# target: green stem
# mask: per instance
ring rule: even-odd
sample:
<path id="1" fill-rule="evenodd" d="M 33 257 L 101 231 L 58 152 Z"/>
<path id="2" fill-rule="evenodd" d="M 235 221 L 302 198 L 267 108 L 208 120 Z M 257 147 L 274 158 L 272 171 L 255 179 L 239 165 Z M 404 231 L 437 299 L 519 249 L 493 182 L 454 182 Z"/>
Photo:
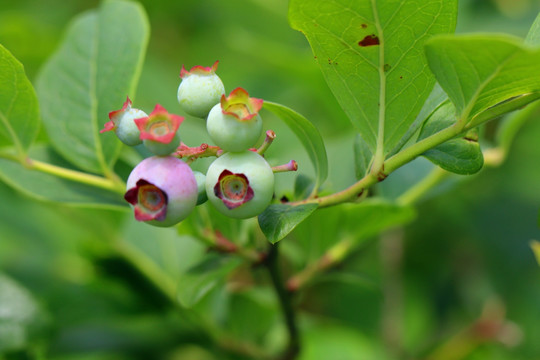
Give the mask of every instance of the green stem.
<path id="1" fill-rule="evenodd" d="M 280 358 L 280 360 L 292 360 L 296 358 L 300 351 L 300 338 L 295 315 L 291 299 L 291 295 L 285 288 L 278 262 L 278 243 L 270 246 L 269 252 L 265 262 L 267 268 L 280 303 L 283 313 L 289 336 L 289 342 L 287 348 Z"/>
<path id="2" fill-rule="evenodd" d="M 346 202 L 351 202 L 357 200 L 364 192 L 368 188 L 378 182 L 383 180 L 386 176 L 400 167 L 408 163 L 426 151 L 444 142 L 453 138 L 464 131 L 461 125 L 462 124 L 451 126 L 420 141 L 403 150 L 386 160 L 383 165 L 382 170 L 378 175 L 372 172 L 368 173 L 365 177 L 342 191 L 329 195 L 312 199 L 308 199 L 298 202 L 291 203 L 291 205 L 296 205 L 310 203 L 319 203 L 319 208 L 331 206 Z"/>
<path id="3" fill-rule="evenodd" d="M 89 174 L 74 170 L 68 169 L 40 161 L 31 159 L 27 159 L 27 167 L 32 170 L 35 170 L 69 180 L 100 188 L 121 194 L 125 194 L 125 185 L 121 182 Z"/>
<path id="4" fill-rule="evenodd" d="M 0 152 L 0 158 L 11 160 L 19 163 L 27 169 L 38 171 L 72 181 L 82 183 L 91 186 L 114 192 L 121 194 L 125 194 L 125 185 L 119 178 L 115 177 L 114 180 L 70 169 L 65 168 L 29 158 L 20 159 L 19 157 L 13 154 L 5 152 Z"/>

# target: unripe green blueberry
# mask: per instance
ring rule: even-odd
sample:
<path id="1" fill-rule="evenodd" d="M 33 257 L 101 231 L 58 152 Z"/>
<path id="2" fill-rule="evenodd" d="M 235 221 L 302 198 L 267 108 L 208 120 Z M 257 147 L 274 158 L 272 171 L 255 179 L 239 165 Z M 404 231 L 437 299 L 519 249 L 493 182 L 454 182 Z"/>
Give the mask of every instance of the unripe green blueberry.
<path id="1" fill-rule="evenodd" d="M 248 93 L 243 88 L 236 88 L 228 97 L 222 96 L 220 103 L 215 105 L 208 114 L 207 123 L 207 130 L 212 140 L 225 151 L 236 152 L 240 152 L 246 150 L 255 146 L 262 133 L 262 119 L 258 113 L 262 107 L 263 100 L 249 97 Z"/>
<path id="2" fill-rule="evenodd" d="M 196 206 L 197 198 L 197 182 L 191 169 L 186 163 L 179 159 L 171 156 L 163 157 L 154 156 L 144 160 L 136 166 L 128 177 L 125 198 L 131 205 L 134 210 L 136 220 L 145 222 L 154 226 L 165 227 L 174 225 L 186 218 Z"/>
<path id="3" fill-rule="evenodd" d="M 198 194 L 197 201 L 197 205 L 200 205 L 206 202 L 208 199 L 206 192 L 205 183 L 206 179 L 206 175 L 198 171 L 193 171 L 197 184 Z"/>
<path id="4" fill-rule="evenodd" d="M 164 156 L 169 155 L 177 149 L 181 141 L 178 129 L 181 123 L 184 119 L 183 117 L 168 113 L 161 105 L 157 104 L 154 110 L 149 116 L 137 119 L 134 120 L 140 132 L 140 136 L 146 148 L 154 154 L 160 156 Z"/>
<path id="5" fill-rule="evenodd" d="M 188 71 L 182 66 L 180 76 L 182 79 L 178 89 L 177 96 L 179 104 L 186 113 L 199 118 L 205 118 L 208 114 L 211 108 L 217 103 L 225 92 L 224 85 L 216 73 L 218 62 L 217 60 L 212 67 L 195 66 Z"/>
<path id="6" fill-rule="evenodd" d="M 256 216 L 266 209 L 272 199 L 274 188 L 274 175 L 272 169 L 263 157 L 251 150 L 238 153 L 226 153 L 214 161 L 210 166 L 206 175 L 206 192 L 209 200 L 221 213 L 234 218 L 248 218 Z"/>
<path id="7" fill-rule="evenodd" d="M 113 130 L 121 141 L 125 144 L 131 146 L 141 145 L 142 141 L 140 138 L 140 132 L 134 120 L 138 118 L 142 118 L 148 116 L 144 111 L 137 109 L 131 107 L 132 103 L 128 96 L 126 101 L 123 105 L 122 109 L 110 112 L 109 117 L 110 121 L 106 123 L 100 133 Z"/>

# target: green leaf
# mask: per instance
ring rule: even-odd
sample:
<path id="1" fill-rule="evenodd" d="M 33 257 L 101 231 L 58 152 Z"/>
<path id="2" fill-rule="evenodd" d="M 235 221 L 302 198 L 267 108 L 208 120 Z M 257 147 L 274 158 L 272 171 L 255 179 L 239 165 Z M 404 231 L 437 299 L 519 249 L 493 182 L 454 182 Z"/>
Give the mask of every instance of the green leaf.
<path id="1" fill-rule="evenodd" d="M 457 9 L 457 0 L 389 0 L 385 1 L 363 0 L 354 1 L 342 0 L 325 1 L 311 0 L 290 0 L 289 19 L 292 27 L 304 33 L 309 41 L 318 63 L 328 84 L 339 102 L 374 154 L 378 146 L 384 155 L 398 144 L 419 112 L 432 89 L 435 81 L 427 66 L 423 53 L 424 42 L 433 35 L 452 32 L 455 28 Z"/>
<path id="2" fill-rule="evenodd" d="M 278 116 L 296 135 L 308 153 L 314 167 L 316 174 L 316 183 L 313 190 L 318 189 L 319 185 L 325 181 L 328 175 L 328 163 L 326 150 L 321 136 L 317 129 L 304 117 L 300 114 L 289 108 L 280 104 L 271 102 L 265 101 L 263 107 Z"/>
<path id="3" fill-rule="evenodd" d="M 275 244 L 286 236 L 299 224 L 315 211 L 319 204 L 306 204 L 293 206 L 285 204 L 272 204 L 264 212 L 259 215 L 258 219 L 260 228 L 271 244 Z"/>
<path id="4" fill-rule="evenodd" d="M 440 84 L 456 107 L 458 118 L 466 118 L 467 121 L 471 120 L 471 126 L 475 126 L 486 120 L 482 118 L 478 121 L 474 118 L 491 107 L 518 96 L 538 93 L 540 89 L 540 49 L 532 49 L 523 45 L 520 39 L 502 35 L 466 35 L 457 37 L 445 36 L 439 36 L 428 41 L 425 48 L 429 66 L 435 75 Z M 537 98 L 532 96 L 531 101 Z M 525 105 L 521 102 L 519 106 Z"/>
<path id="5" fill-rule="evenodd" d="M 96 173 L 108 173 L 118 155 L 121 144 L 113 133 L 99 134 L 108 118 L 109 111 L 120 109 L 128 94 L 133 96 L 141 69 L 148 38 L 148 25 L 144 11 L 138 3 L 121 0 L 104 1 L 98 10 L 89 12 L 76 18 L 68 29 L 65 38 L 60 47 L 44 66 L 37 81 L 37 89 L 42 112 L 43 121 L 54 148 L 69 161 L 82 169 Z"/>
<path id="6" fill-rule="evenodd" d="M 0 44 L 0 147 L 7 146 L 13 146 L 16 150 L 21 159 L 23 158 L 29 147 L 35 139 L 39 130 L 39 110 L 36 96 L 33 88 L 30 82 L 26 76 L 22 64 L 6 49 Z"/>
<path id="7" fill-rule="evenodd" d="M 465 136 L 450 140 L 427 151 L 423 155 L 435 164 L 448 171 L 463 175 L 476 173 L 483 167 L 483 155 L 478 140 L 478 135 L 474 133 L 468 132 Z M 455 106 L 450 103 L 446 103 L 435 111 L 425 124 L 420 133 L 419 140 L 423 139 L 450 126 L 456 122 Z"/>
<path id="8" fill-rule="evenodd" d="M 540 46 L 540 13 L 539 13 L 531 27 L 526 37 L 525 42 L 526 44 L 534 46 Z"/>
<path id="9" fill-rule="evenodd" d="M 357 134 L 354 144 L 355 166 L 355 174 L 357 180 L 362 179 L 369 171 L 373 155 L 367 144 L 359 134 Z"/>
<path id="10" fill-rule="evenodd" d="M 32 296 L 28 291 L 13 280 L 0 272 L 0 354 L 10 351 L 21 350 L 30 346 L 40 337 L 45 334 L 45 331 L 48 324 L 48 318 Z"/>
<path id="11" fill-rule="evenodd" d="M 25 168 L 21 164 L 5 159 L 0 158 L 0 179 L 13 188 L 37 200 L 56 202 L 76 206 L 92 207 L 121 208 L 127 208 L 126 203 L 120 194 L 104 190 L 77 182 L 63 179 L 56 176 Z M 65 168 L 72 169 L 69 164 L 48 147 L 42 145 L 40 146 L 35 146 L 30 150 L 29 155 L 34 159 Z"/>
<path id="12" fill-rule="evenodd" d="M 184 307 L 191 308 L 196 304 L 209 292 L 225 279 L 230 272 L 241 264 L 241 259 L 237 257 L 227 256 L 220 254 L 208 254 L 202 261 L 180 276 L 177 295 L 180 302 Z"/>

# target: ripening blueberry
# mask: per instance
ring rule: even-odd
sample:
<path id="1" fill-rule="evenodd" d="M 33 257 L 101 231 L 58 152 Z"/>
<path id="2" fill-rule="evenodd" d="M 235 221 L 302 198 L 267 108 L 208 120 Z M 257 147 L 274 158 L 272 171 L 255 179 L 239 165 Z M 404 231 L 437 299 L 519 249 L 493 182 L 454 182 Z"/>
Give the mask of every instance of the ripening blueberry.
<path id="1" fill-rule="evenodd" d="M 102 133 L 108 131 L 114 131 L 119 139 L 125 144 L 131 146 L 135 146 L 141 144 L 140 133 L 139 129 L 135 123 L 135 119 L 149 116 L 144 111 L 137 109 L 131 107 L 132 102 L 128 97 L 120 110 L 112 111 L 109 114 L 109 122 L 105 123 L 104 128 L 99 132 Z"/>
<path id="2" fill-rule="evenodd" d="M 272 169 L 263 157 L 251 150 L 238 153 L 226 153 L 214 161 L 210 166 L 206 175 L 206 192 L 209 200 L 221 213 L 234 218 L 248 218 L 256 216 L 266 209 L 272 199 L 274 188 L 274 175 Z"/>
<path id="3" fill-rule="evenodd" d="M 175 151 L 180 144 L 180 136 L 178 129 L 184 118 L 180 116 L 168 113 L 161 105 L 157 104 L 152 113 L 148 116 L 136 119 L 135 122 L 140 132 L 140 136 L 146 148 L 155 155 L 164 156 L 169 155 Z"/>
<path id="4" fill-rule="evenodd" d="M 198 193 L 196 180 L 192 170 L 183 160 L 170 156 L 163 157 L 155 156 L 145 159 L 134 168 L 127 180 L 127 190 L 124 197 L 132 206 L 136 220 L 145 222 L 154 226 L 165 227 L 175 225 L 187 217 L 196 206 Z"/>
<path id="5" fill-rule="evenodd" d="M 215 73 L 219 64 L 217 60 L 212 67 L 194 66 L 188 71 L 182 66 L 180 76 L 182 80 L 179 86 L 177 94 L 178 101 L 183 110 L 190 115 L 201 118 L 205 118 L 213 106 L 220 101 L 221 96 L 225 93 L 224 85 L 220 79 Z"/>
<path id="6" fill-rule="evenodd" d="M 222 96 L 220 103 L 215 105 L 210 112 L 207 119 L 207 130 L 212 140 L 225 151 L 238 152 L 246 150 L 255 146 L 262 133 L 262 120 L 259 113 L 263 103 L 263 99 L 250 98 L 248 93 L 243 88 L 236 88 L 228 97 Z"/>

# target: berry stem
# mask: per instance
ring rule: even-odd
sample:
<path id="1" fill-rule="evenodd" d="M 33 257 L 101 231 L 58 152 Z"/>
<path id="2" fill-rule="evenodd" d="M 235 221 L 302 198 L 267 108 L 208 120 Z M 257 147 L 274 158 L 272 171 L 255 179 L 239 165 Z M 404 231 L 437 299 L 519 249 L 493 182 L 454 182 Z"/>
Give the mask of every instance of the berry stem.
<path id="1" fill-rule="evenodd" d="M 258 148 L 256 152 L 260 155 L 263 155 L 270 146 L 276 137 L 275 131 L 269 130 L 267 131 L 266 132 L 266 137 L 262 145 Z"/>
<path id="2" fill-rule="evenodd" d="M 298 167 L 298 165 L 296 161 L 294 160 L 292 160 L 287 163 L 282 165 L 272 167 L 272 170 L 274 173 L 285 172 L 293 171 L 297 171 Z"/>
<path id="3" fill-rule="evenodd" d="M 211 146 L 205 143 L 204 143 L 197 147 L 189 147 L 182 142 L 173 155 L 181 159 L 186 158 L 186 162 L 190 163 L 199 158 L 206 157 L 219 157 L 223 151 L 217 146 Z"/>

